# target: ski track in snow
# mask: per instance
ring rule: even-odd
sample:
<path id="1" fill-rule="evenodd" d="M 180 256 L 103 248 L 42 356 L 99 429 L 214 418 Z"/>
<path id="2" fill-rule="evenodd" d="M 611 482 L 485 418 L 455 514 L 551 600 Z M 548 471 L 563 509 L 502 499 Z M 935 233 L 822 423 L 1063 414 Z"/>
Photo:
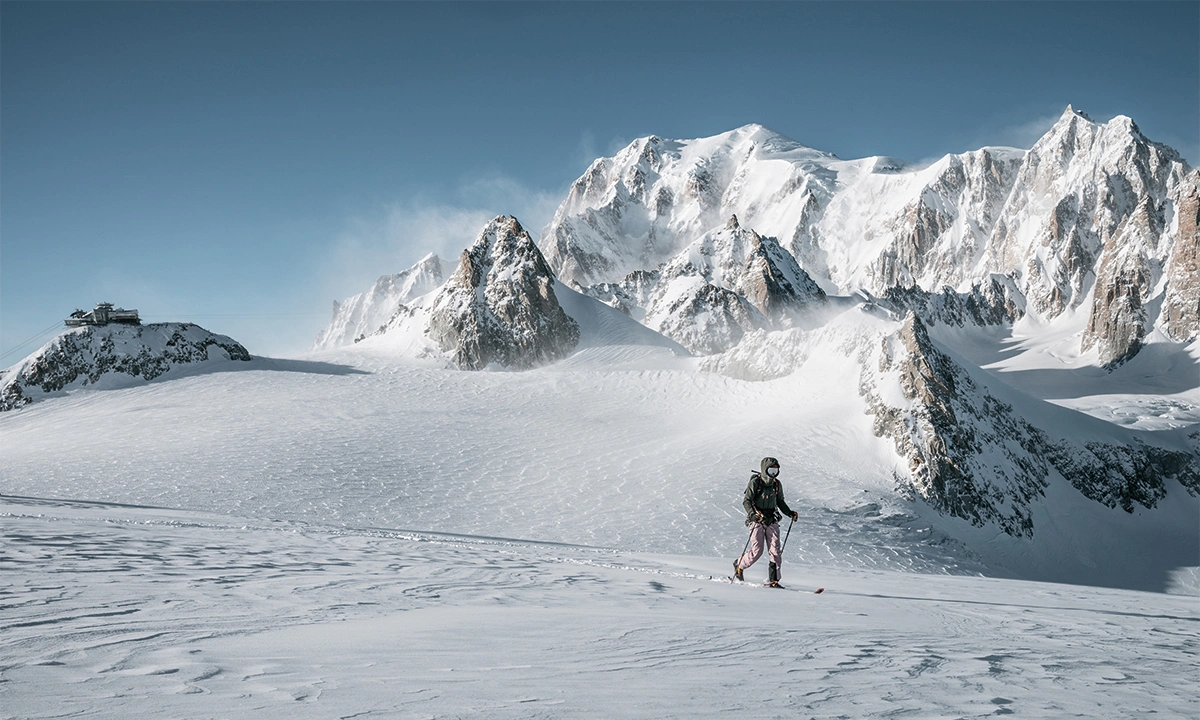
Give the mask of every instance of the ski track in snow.
<path id="1" fill-rule="evenodd" d="M 784 580 L 794 592 L 716 582 L 729 570 L 725 559 L 644 554 L 546 543 L 247 520 L 203 513 L 67 501 L 4 498 L 0 503 L 0 609 L 0 717 L 287 717 L 689 718 L 728 714 L 762 717 L 975 717 L 1010 714 L 1020 717 L 1192 717 L 1197 703 L 1195 669 L 1200 647 L 1200 613 L 1194 598 L 985 578 L 813 567 L 785 561 Z M 746 571 L 750 579 L 766 573 L 761 563 Z"/>

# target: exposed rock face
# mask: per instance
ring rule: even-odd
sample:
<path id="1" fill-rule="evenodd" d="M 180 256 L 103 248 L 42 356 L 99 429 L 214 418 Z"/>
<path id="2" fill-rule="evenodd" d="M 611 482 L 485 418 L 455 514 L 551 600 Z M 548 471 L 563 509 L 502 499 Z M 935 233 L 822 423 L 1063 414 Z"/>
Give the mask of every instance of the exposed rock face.
<path id="1" fill-rule="evenodd" d="M 967 293 L 959 293 L 948 287 L 944 287 L 941 293 L 931 293 L 917 286 L 889 288 L 884 297 L 874 300 L 901 316 L 910 310 L 927 325 L 943 324 L 960 327 L 968 325 L 984 326 L 994 326 L 1013 323 L 1025 315 L 1025 299 L 1010 277 L 999 275 L 994 275 L 985 282 L 975 283 Z"/>
<path id="2" fill-rule="evenodd" d="M 564 282 L 583 287 L 600 283 L 618 283 L 632 272 L 657 268 L 707 232 L 719 228 L 733 214 L 757 229 L 761 221 L 770 218 L 772 229 L 786 230 L 786 236 L 768 230 L 769 234 L 812 247 L 816 245 L 807 234 L 816 213 L 832 193 L 837 174 L 827 166 L 838 158 L 806 147 L 758 125 L 749 125 L 716 137 L 688 141 L 674 141 L 651 137 L 637 140 L 612 158 L 598 159 L 575 183 L 542 236 L 541 247 L 550 265 Z"/>
<path id="3" fill-rule="evenodd" d="M 1148 285 L 1151 273 L 1144 256 L 1129 246 L 1105 254 L 1097 272 L 1095 294 L 1088 325 L 1081 342 L 1081 349 L 1085 351 L 1098 346 L 1101 365 L 1111 369 L 1131 358 L 1141 349 L 1146 332 L 1147 319 L 1144 304 L 1151 289 Z"/>
<path id="4" fill-rule="evenodd" d="M 1168 285 L 1162 309 L 1163 327 L 1168 336 L 1178 341 L 1189 341 L 1197 338 L 1200 333 L 1200 171 L 1193 170 L 1181 190 L 1176 219 L 1176 240 L 1168 262 L 1167 271 Z"/>
<path id="5" fill-rule="evenodd" d="M 427 330 L 428 335 L 442 351 L 449 353 L 460 369 L 479 370 L 493 363 L 513 369 L 524 369 L 565 357 L 579 342 L 579 326 L 563 310 L 554 293 L 554 276 L 531 237 L 514 217 L 497 217 L 486 226 L 472 246 L 463 253 L 457 270 L 433 300 Z"/>
<path id="6" fill-rule="evenodd" d="M 355 343 L 377 332 L 393 318 L 404 304 L 441 286 L 454 268 L 431 253 L 409 269 L 399 273 L 381 276 L 368 291 L 348 298 L 340 303 L 334 301 L 332 322 L 318 335 L 313 350 L 331 349 Z"/>
<path id="7" fill-rule="evenodd" d="M 901 478 L 902 488 L 926 501 L 935 508 L 980 526 L 993 521 L 1008 534 L 1031 536 L 1034 528 L 1028 505 L 1046 486 L 1047 463 L 1040 459 L 1036 431 L 979 386 L 931 343 L 923 323 L 911 313 L 896 334 L 884 337 L 877 351 L 866 350 L 860 359 L 864 364 L 860 389 L 874 418 L 875 435 L 892 439 L 900 456 L 908 461 L 909 478 Z M 887 403 L 881 385 L 896 381 L 909 404 L 898 406 Z M 1003 466 L 988 467 L 987 455 L 1005 457 Z M 878 374 L 871 367 L 872 354 L 876 356 Z"/>
<path id="8" fill-rule="evenodd" d="M 88 326 L 68 330 L 3 374 L 0 386 L 0 411 L 11 410 L 27 404 L 42 396 L 74 387 L 93 385 L 107 379 L 140 379 L 148 381 L 162 376 L 174 367 L 226 360 L 246 361 L 251 357 L 244 347 L 227 336 L 217 335 L 191 323 L 159 323 L 137 326 L 124 325 Z"/>
<path id="9" fill-rule="evenodd" d="M 994 272 L 1020 274 L 1031 309 L 1046 317 L 1054 317 L 1085 302 L 1094 281 L 1099 307 L 1092 307 L 1092 315 L 1114 314 L 1120 317 L 1095 317 L 1087 344 L 1108 346 L 1101 354 L 1116 361 L 1133 354 L 1139 341 L 1140 308 L 1158 280 L 1175 236 L 1164 228 L 1164 217 L 1175 212 L 1180 187 L 1188 168 L 1174 150 L 1147 140 L 1130 118 L 1121 116 L 1101 126 L 1069 107 L 1053 128 L 1030 149 L 999 220 L 988 250 L 987 268 Z M 1139 300 L 1135 301 L 1126 283 L 1139 279 L 1149 285 L 1137 287 Z"/>
<path id="10" fill-rule="evenodd" d="M 854 284 L 875 291 L 917 285 L 929 289 L 945 286 L 957 287 L 980 279 L 976 266 L 985 253 L 992 232 L 1024 157 L 1023 152 L 1002 148 L 988 148 L 958 155 L 947 155 L 928 169 L 911 173 L 902 184 L 870 177 L 862 181 L 863 187 L 848 191 L 842 201 L 851 207 L 836 209 L 847 214 L 859 212 L 874 213 L 873 221 L 861 228 L 865 235 L 885 241 L 882 251 L 862 269 L 854 269 L 849 252 L 844 252 L 843 272 L 833 274 L 845 284 Z M 878 192 L 895 193 L 895 198 L 881 203 L 879 209 L 862 208 Z M 825 236 L 831 239 L 840 235 L 831 213 L 830 221 L 821 223 Z M 907 200 L 898 211 L 889 209 L 892 203 Z"/>
<path id="11" fill-rule="evenodd" d="M 742 227 L 733 215 L 723 229 L 703 236 L 666 264 L 659 273 L 657 286 L 651 294 L 644 321 L 646 325 L 677 341 L 696 354 L 710 354 L 723 351 L 736 344 L 746 332 L 760 328 L 783 329 L 801 324 L 814 308 L 825 305 L 826 295 L 775 240 Z"/>
<path id="12" fill-rule="evenodd" d="M 1178 480 L 1192 495 L 1200 494 L 1200 455 L 1148 446 L 1137 441 L 1129 445 L 1055 440 L 1017 415 L 1011 407 L 996 398 L 932 343 L 921 320 L 910 314 L 896 334 L 885 337 L 876 351 L 866 349 L 859 354 L 863 367 L 860 391 L 868 403 L 876 435 L 893 439 L 898 453 L 909 461 L 909 478 L 898 478 L 903 488 L 941 511 L 981 526 L 993 522 L 1008 534 L 1030 536 L 1035 532 L 1029 505 L 1042 496 L 1050 470 L 1056 471 L 1088 498 L 1131 512 L 1139 505 L 1152 508 L 1166 493 L 1166 480 Z M 907 404 L 887 403 L 886 384 L 897 381 Z M 872 367 L 872 358 L 878 363 L 878 374 Z"/>
<path id="13" fill-rule="evenodd" d="M 782 248 L 774 238 L 760 236 L 757 232 L 743 230 L 738 224 L 736 216 L 731 216 L 728 228 L 733 240 L 728 246 L 727 264 L 722 273 L 738 292 L 765 317 L 773 328 L 787 328 L 803 323 L 811 310 L 826 304 L 826 294 L 798 264 L 792 255 Z M 735 270 L 740 259 L 742 265 L 740 275 L 729 279 L 729 270 Z"/>
<path id="14" fill-rule="evenodd" d="M 994 147 L 947 157 L 920 169 L 886 157 L 841 161 L 753 124 L 715 137 L 680 141 L 644 137 L 611 158 L 598 159 L 575 184 L 542 238 L 548 263 L 566 280 L 638 316 L 636 293 L 621 287 L 631 272 L 656 270 L 695 241 L 719 229 L 732 214 L 764 236 L 773 237 L 826 292 L 886 294 L 895 287 L 937 292 L 946 286 L 969 295 L 976 284 L 986 287 L 994 274 L 1010 277 L 1025 312 L 1047 320 L 1076 309 L 1091 321 L 1082 346 L 1095 349 L 1109 368 L 1133 356 L 1158 317 L 1147 317 L 1148 309 L 1159 308 L 1164 271 L 1175 248 L 1193 239 L 1195 223 L 1188 221 L 1187 166 L 1173 149 L 1149 141 L 1129 118 L 1119 117 L 1102 125 L 1069 108 L 1030 151 Z M 1187 318 L 1200 317 L 1196 273 L 1179 270 L 1167 287 L 1162 317 L 1171 338 L 1195 336 Z M 1196 253 L 1183 246 L 1173 267 L 1186 268 Z M 720 294 L 714 294 L 731 323 L 736 314 Z M 760 301 L 742 293 L 742 299 L 758 309 Z"/>

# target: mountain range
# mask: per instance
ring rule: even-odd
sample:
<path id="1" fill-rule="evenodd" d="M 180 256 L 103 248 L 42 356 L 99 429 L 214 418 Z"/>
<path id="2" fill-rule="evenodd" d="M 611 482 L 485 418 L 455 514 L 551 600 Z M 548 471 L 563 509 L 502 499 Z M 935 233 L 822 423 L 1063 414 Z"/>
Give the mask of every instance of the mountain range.
<path id="1" fill-rule="evenodd" d="M 1151 141 L 1125 116 L 1100 124 L 1070 108 L 1030 150 L 988 147 L 917 166 L 883 156 L 844 161 L 754 124 L 700 140 L 637 139 L 612 157 L 597 159 L 576 182 L 537 239 L 512 215 L 491 219 L 454 264 L 433 255 L 334 305 L 332 321 L 315 340 L 313 359 L 392 373 L 404 368 L 452 389 L 469 383 L 436 373 L 475 371 L 488 392 L 454 389 L 447 406 L 478 414 L 477 402 L 519 403 L 501 387 L 522 385 L 512 372 L 558 368 L 577 390 L 623 381 L 665 408 L 662 393 L 717 386 L 725 404 L 756 397 L 720 427 L 693 428 L 715 446 L 735 437 L 788 437 L 783 454 L 827 453 L 813 467 L 855 463 L 872 477 L 851 479 L 888 487 L 886 502 L 908 503 L 913 514 L 884 514 L 879 521 L 906 526 L 921 506 L 950 521 L 941 528 L 972 553 L 995 552 L 997 532 L 1017 543 L 1050 543 L 1047 557 L 1072 547 L 1120 547 L 1134 531 L 1107 510 L 1132 518 L 1138 533 L 1187 539 L 1164 564 L 1198 566 L 1194 509 L 1200 493 L 1200 176 L 1170 147 Z M 155 379 L 175 362 L 208 362 L 208 355 L 170 338 L 148 343 L 100 329 L 68 332 L 3 374 L 4 410 L 83 388 Z M 628 483 L 610 456 L 620 431 L 570 396 L 547 395 L 549 417 L 591 418 L 597 437 L 571 441 L 610 449 L 592 459 L 602 483 Z M 1061 513 L 1082 503 L 1112 522 L 1106 532 L 1063 520 Z M 401 413 L 398 423 L 446 423 L 402 401 L 378 412 Z M 871 436 L 860 461 L 822 436 Z M 857 517 L 881 515 L 845 495 L 850 481 L 842 477 L 837 503 Z M 220 360 L 248 357 L 231 339 L 189 339 L 226 349 Z M 575 489 L 598 503 L 599 485 Z M 471 432 L 505 434 L 490 421 Z M 798 442 L 795 427 L 819 438 Z M 621 413 L 651 413 L 626 403 Z"/>
<path id="2" fill-rule="evenodd" d="M 573 185 L 537 244 L 514 217 L 499 217 L 486 226 L 447 281 L 418 298 L 396 278 L 438 278 L 439 261 L 432 257 L 340 304 L 315 349 L 327 350 L 356 341 L 464 369 L 532 367 L 566 357 L 579 345 L 579 333 L 559 299 L 569 290 L 602 303 L 688 350 L 701 369 L 761 382 L 795 373 L 816 353 L 838 355 L 861 367 L 859 391 L 878 437 L 891 439 L 903 464 L 895 478 L 898 491 L 979 526 L 993 525 L 1014 536 L 1035 533 L 1030 506 L 1043 501 L 1051 477 L 1061 477 L 1085 496 L 1114 508 L 1152 508 L 1172 487 L 1192 495 L 1200 494 L 1200 433 L 1195 431 L 1200 284 L 1199 175 L 1173 149 L 1147 139 L 1129 117 L 1098 124 L 1069 106 L 1052 128 L 1028 150 L 988 147 L 917 166 L 882 156 L 845 161 L 754 124 L 701 140 L 669 140 L 653 136 L 635 140 L 613 157 L 597 159 Z M 1006 376 L 1008 367 L 1049 370 L 1049 361 L 1065 373 L 1095 369 L 1078 396 L 1101 397 L 1106 376 L 1153 373 L 1165 363 L 1179 386 L 1164 401 L 1183 422 L 1138 419 L 1155 431 L 1118 427 L 1045 402 L 1047 394 Z M 980 345 L 1008 342 L 1026 351 L 981 357 Z M 1158 348 L 1144 366 L 1121 372 L 1149 344 Z M 367 306 L 377 307 L 374 332 L 361 321 Z"/>

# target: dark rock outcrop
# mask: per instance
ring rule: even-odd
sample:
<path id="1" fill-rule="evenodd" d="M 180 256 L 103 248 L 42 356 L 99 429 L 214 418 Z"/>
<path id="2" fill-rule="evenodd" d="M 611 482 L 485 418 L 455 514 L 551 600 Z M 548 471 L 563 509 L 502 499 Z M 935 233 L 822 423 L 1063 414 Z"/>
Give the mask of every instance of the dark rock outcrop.
<path id="1" fill-rule="evenodd" d="M 1094 441 L 1054 440 L 1045 430 L 1035 427 L 973 379 L 946 354 L 935 347 L 920 319 L 910 313 L 896 334 L 885 337 L 877 351 L 860 351 L 863 368 L 859 388 L 874 419 L 875 435 L 892 439 L 900 456 L 907 459 L 909 475 L 898 479 L 903 493 L 920 498 L 938 510 L 981 526 L 993 522 L 1009 535 L 1032 536 L 1035 530 L 1029 507 L 1043 496 L 1052 469 L 1084 495 L 1103 504 L 1133 512 L 1137 506 L 1153 507 L 1166 493 L 1166 482 L 1176 480 L 1192 495 L 1200 494 L 1200 453 L 1168 450 L 1135 441 L 1120 445 Z M 886 402 L 880 384 L 897 381 L 908 403 L 900 407 Z M 876 370 L 870 362 L 877 353 Z"/>
<path id="2" fill-rule="evenodd" d="M 251 356 L 244 347 L 227 336 L 217 335 L 191 323 L 157 323 L 138 326 L 122 325 L 86 326 L 66 331 L 35 353 L 4 373 L 0 386 L 0 411 L 11 410 L 33 402 L 38 397 L 76 387 L 94 385 L 107 377 L 148 380 L 162 376 L 174 367 L 223 360 L 248 361 Z"/>
<path id="3" fill-rule="evenodd" d="M 973 284 L 970 293 L 959 293 L 946 286 L 941 293 L 928 292 L 917 286 L 889 288 L 882 298 L 871 299 L 876 303 L 883 305 L 900 316 L 911 310 L 927 325 L 943 324 L 960 327 L 970 325 L 983 327 L 1011 324 L 1022 318 L 1025 313 L 1025 299 L 1012 279 L 1006 276 L 994 275 L 986 281 Z"/>
<path id="4" fill-rule="evenodd" d="M 1200 171 L 1193 170 L 1189 175 L 1178 206 L 1176 239 L 1167 266 L 1168 285 L 1162 311 L 1164 329 L 1168 336 L 1177 341 L 1190 341 L 1200 336 Z"/>
<path id="5" fill-rule="evenodd" d="M 463 252 L 458 269 L 434 299 L 426 332 L 442 351 L 450 353 L 455 364 L 461 369 L 480 370 L 494 363 L 511 369 L 525 369 L 563 358 L 578 345 L 580 334 L 578 324 L 564 312 L 555 295 L 553 274 L 535 243 L 515 218 L 501 216 L 489 222 L 472 246 Z"/>

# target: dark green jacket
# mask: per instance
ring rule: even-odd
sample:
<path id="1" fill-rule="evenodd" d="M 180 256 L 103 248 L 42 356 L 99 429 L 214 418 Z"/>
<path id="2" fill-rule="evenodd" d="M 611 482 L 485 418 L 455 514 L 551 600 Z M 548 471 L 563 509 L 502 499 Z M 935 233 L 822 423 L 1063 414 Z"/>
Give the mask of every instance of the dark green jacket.
<path id="1" fill-rule="evenodd" d="M 762 459 L 761 472 L 753 472 L 744 494 L 743 505 L 747 514 L 747 524 L 757 521 L 757 516 L 761 513 L 766 524 L 776 523 L 780 519 L 779 510 L 789 516 L 793 513 L 785 501 L 781 484 L 777 477 L 773 479 L 767 475 L 767 468 L 779 465 L 775 458 L 768 457 Z"/>

